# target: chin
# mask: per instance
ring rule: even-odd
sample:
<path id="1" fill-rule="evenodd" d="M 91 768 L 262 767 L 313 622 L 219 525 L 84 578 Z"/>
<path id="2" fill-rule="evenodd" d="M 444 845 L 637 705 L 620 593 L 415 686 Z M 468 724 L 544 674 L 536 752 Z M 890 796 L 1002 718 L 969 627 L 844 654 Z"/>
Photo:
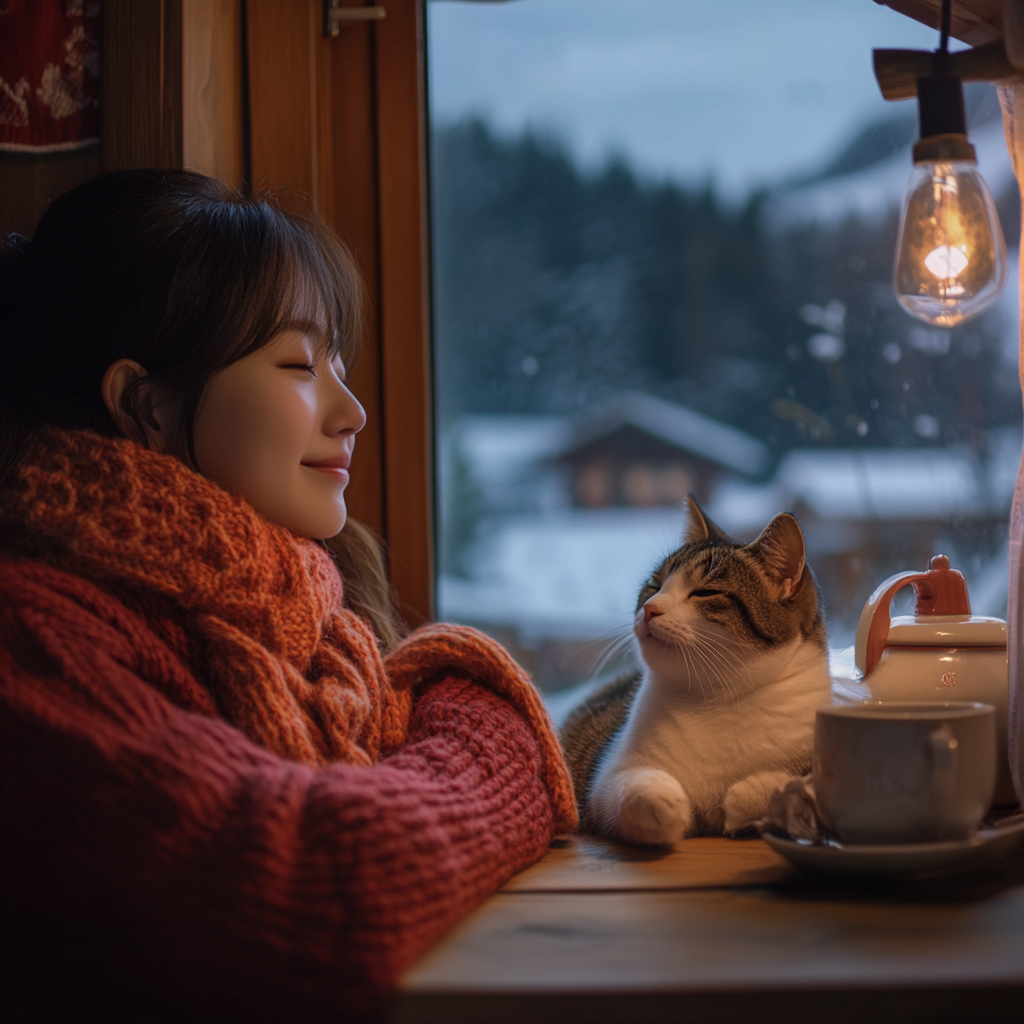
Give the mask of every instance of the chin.
<path id="1" fill-rule="evenodd" d="M 297 509 L 278 510 L 277 514 L 263 513 L 270 519 L 297 535 L 314 540 L 325 540 L 334 536 L 341 532 L 347 520 L 347 511 L 343 502 L 340 507 L 335 506 L 321 510 L 311 509 L 309 504 Z"/>
<path id="2" fill-rule="evenodd" d="M 662 662 L 669 653 L 667 644 L 648 632 L 647 636 L 637 637 L 639 650 L 643 660 L 650 667 L 655 667 L 657 663 Z"/>
<path id="3" fill-rule="evenodd" d="M 308 529 L 292 532 L 299 532 L 313 540 L 325 540 L 335 536 L 342 531 L 347 520 L 347 514 L 343 513 L 311 524 Z"/>

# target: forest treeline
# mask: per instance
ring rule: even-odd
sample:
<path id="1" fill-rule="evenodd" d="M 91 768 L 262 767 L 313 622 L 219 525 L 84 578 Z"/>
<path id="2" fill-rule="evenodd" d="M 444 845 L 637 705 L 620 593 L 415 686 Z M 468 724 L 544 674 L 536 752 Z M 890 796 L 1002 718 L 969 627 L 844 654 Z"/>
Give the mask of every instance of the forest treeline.
<path id="1" fill-rule="evenodd" d="M 724 203 L 712 188 L 643 179 L 619 156 L 596 171 L 584 171 L 555 139 L 531 132 L 505 138 L 476 118 L 433 129 L 431 172 L 435 327 L 439 410 L 443 422 L 466 413 L 572 413 L 624 387 L 647 390 L 743 428 L 781 452 L 793 446 L 981 444 L 982 428 L 1020 422 L 1019 390 L 1004 350 L 1008 328 L 998 310 L 950 332 L 932 330 L 909 317 L 895 302 L 890 280 L 898 210 L 882 210 L 870 220 L 852 216 L 842 223 L 778 226 L 770 214 L 777 195 L 759 191 L 739 205 Z"/>

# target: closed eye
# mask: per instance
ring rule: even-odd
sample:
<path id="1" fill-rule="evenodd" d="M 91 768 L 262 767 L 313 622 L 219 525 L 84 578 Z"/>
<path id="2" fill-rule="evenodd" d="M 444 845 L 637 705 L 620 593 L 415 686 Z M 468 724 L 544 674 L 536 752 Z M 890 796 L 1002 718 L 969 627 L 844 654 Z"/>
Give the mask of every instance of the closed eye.
<path id="1" fill-rule="evenodd" d="M 314 364 L 298 363 L 293 364 L 287 364 L 282 368 L 289 369 L 297 369 L 308 373 L 316 379 L 317 375 Z"/>
<path id="2" fill-rule="evenodd" d="M 707 597 L 720 595 L 723 591 L 711 589 L 699 589 L 692 592 L 690 596 L 693 597 Z"/>

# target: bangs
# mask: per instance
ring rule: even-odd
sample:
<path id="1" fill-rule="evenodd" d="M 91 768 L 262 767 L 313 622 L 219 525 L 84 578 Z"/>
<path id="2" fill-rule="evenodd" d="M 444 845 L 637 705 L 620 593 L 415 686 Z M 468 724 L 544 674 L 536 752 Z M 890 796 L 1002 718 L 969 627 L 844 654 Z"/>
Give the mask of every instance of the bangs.
<path id="1" fill-rule="evenodd" d="M 340 356 L 347 366 L 355 359 L 361 338 L 363 297 L 360 277 L 349 256 L 327 231 L 318 230 L 320 225 L 289 222 L 292 236 L 284 256 L 286 268 L 274 319 L 279 332 L 288 322 L 312 326 L 318 343 L 318 354 L 330 358 Z"/>
<path id="2" fill-rule="evenodd" d="M 202 309 L 193 306 L 193 339 L 205 349 L 211 361 L 208 370 L 215 372 L 263 348 L 282 331 L 297 325 L 310 326 L 323 355 L 340 355 L 347 364 L 355 359 L 361 339 L 364 295 L 360 274 L 351 256 L 325 225 L 315 219 L 286 214 L 263 198 L 216 203 L 194 235 L 203 242 L 186 274 L 191 278 L 200 275 L 215 286 L 202 289 L 207 297 Z"/>

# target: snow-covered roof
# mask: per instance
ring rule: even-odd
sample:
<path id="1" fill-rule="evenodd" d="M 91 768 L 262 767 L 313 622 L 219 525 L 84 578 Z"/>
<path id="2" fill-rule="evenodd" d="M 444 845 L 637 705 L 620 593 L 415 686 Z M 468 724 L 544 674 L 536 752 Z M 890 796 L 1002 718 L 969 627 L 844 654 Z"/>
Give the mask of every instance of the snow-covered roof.
<path id="1" fill-rule="evenodd" d="M 571 432 L 560 454 L 564 455 L 611 434 L 625 426 L 631 426 L 682 450 L 692 453 L 730 470 L 750 476 L 760 476 L 769 468 L 770 454 L 768 447 L 742 431 L 687 408 L 642 392 L 629 391 L 619 394 L 573 422 Z"/>
<path id="2" fill-rule="evenodd" d="M 452 428 L 454 439 L 474 478 L 483 484 L 504 483 L 531 469 L 561 449 L 569 436 L 569 422 L 565 417 L 522 415 L 477 415 L 461 417 Z"/>
<path id="3" fill-rule="evenodd" d="M 1010 427 L 988 431 L 986 460 L 980 461 L 964 449 L 941 449 L 795 450 L 783 458 L 773 479 L 764 485 L 726 478 L 715 488 L 707 507 L 708 514 L 726 531 L 741 537 L 759 531 L 775 513 L 803 505 L 820 520 L 845 521 L 871 519 L 939 519 L 953 515 L 1006 514 L 1010 507 L 1021 457 L 1022 435 L 1020 428 Z"/>
<path id="4" fill-rule="evenodd" d="M 779 466 L 775 480 L 792 505 L 802 503 L 821 519 L 943 519 L 951 516 L 976 514 L 990 505 L 984 482 L 969 454 L 947 449 L 915 449 L 817 450 L 795 450 L 787 454 Z"/>

